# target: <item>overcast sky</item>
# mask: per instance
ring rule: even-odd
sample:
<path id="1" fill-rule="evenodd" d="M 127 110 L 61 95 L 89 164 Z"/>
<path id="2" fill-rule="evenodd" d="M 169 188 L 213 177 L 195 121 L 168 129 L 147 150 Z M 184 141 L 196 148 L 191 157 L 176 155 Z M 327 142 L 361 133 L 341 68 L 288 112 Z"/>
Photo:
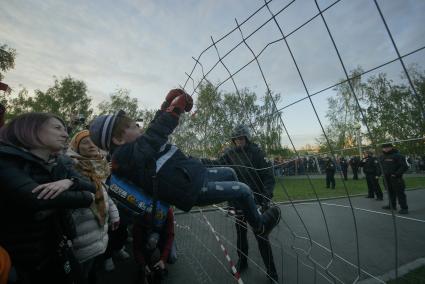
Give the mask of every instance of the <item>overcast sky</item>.
<path id="1" fill-rule="evenodd" d="M 137 97 L 144 108 L 156 108 L 161 102 L 168 89 L 184 84 L 195 63 L 192 57 L 197 58 L 211 43 L 211 37 L 216 41 L 236 27 L 235 17 L 240 24 L 265 3 L 258 0 L 196 0 L 166 1 L 122 0 L 118 1 L 82 0 L 67 1 L 53 0 L 33 1 L 13 0 L 0 0 L 0 43 L 4 43 L 17 50 L 15 68 L 7 73 L 4 80 L 15 90 L 25 87 L 32 93 L 34 89 L 44 90 L 53 85 L 53 76 L 62 78 L 68 75 L 85 82 L 95 105 L 108 97 L 110 93 L 119 88 L 129 88 L 133 97 Z M 342 0 L 324 14 L 348 70 L 360 66 L 367 70 L 395 58 L 395 53 L 373 1 L 369 0 Z M 287 38 L 309 92 L 314 93 L 343 79 L 344 74 L 321 18 L 317 18 Z M 252 35 L 247 42 L 256 54 L 265 48 L 259 59 L 269 87 L 283 97 L 280 107 L 307 95 L 284 42 L 270 43 L 282 37 L 273 19 Z M 401 53 L 405 54 L 425 45 L 425 0 L 380 0 L 379 3 Z M 305 101 L 285 111 L 283 116 L 288 128 L 298 144 L 311 143 L 320 131 L 309 102 Z M 288 8 L 277 14 L 276 19 L 286 35 L 317 13 L 317 8 L 313 0 L 284 1 L 275 0 L 270 3 L 271 11 L 276 14 L 289 3 Z M 265 95 L 266 87 L 257 66 L 254 62 L 233 77 L 238 88 L 247 87 L 261 96 Z M 248 48 L 242 44 L 222 60 L 233 74 L 253 58 Z M 271 15 L 265 7 L 242 26 L 242 33 L 246 37 L 270 19 Z M 217 44 L 221 57 L 241 42 L 241 33 L 237 30 Z M 215 48 L 210 48 L 200 58 L 204 72 L 208 72 L 218 59 Z M 227 70 L 220 63 L 206 77 L 215 84 L 223 82 L 228 76 Z M 327 109 L 326 99 L 333 92 L 326 92 L 313 98 L 323 120 Z M 397 81 L 401 71 L 399 62 L 376 71 L 387 73 Z M 416 63 L 423 66 L 425 51 L 420 51 L 406 58 L 406 64 Z M 233 83 L 229 79 L 219 90 L 234 91 Z M 196 83 L 202 78 L 201 68 L 196 67 L 193 76 Z M 318 4 L 323 9 L 334 1 L 322 0 Z M 189 91 L 193 91 L 191 82 L 187 87 Z"/>

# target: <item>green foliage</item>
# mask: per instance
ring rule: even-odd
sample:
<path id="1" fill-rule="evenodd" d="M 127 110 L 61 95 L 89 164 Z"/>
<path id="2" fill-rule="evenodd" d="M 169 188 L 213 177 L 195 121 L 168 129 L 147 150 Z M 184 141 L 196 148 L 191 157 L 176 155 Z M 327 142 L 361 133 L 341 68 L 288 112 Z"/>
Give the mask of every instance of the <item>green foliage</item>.
<path id="1" fill-rule="evenodd" d="M 119 89 L 110 95 L 109 101 L 103 101 L 97 106 L 101 114 L 112 114 L 117 112 L 121 110 L 125 111 L 127 115 L 137 121 L 143 119 L 144 113 L 139 107 L 138 100 L 137 98 L 130 98 L 130 91 L 126 89 Z"/>
<path id="2" fill-rule="evenodd" d="M 4 98 L 6 101 L 8 109 L 8 118 L 12 118 L 22 113 L 29 112 L 48 112 L 53 113 L 61 117 L 69 127 L 77 115 L 87 118 L 91 115 L 93 111 L 91 108 L 91 99 L 87 94 L 87 89 L 86 84 L 82 81 L 76 80 L 69 76 L 61 80 L 55 79 L 54 86 L 50 87 L 44 92 L 40 90 L 36 90 L 34 96 L 29 96 L 28 91 L 25 89 L 20 90 L 17 95 Z"/>
<path id="3" fill-rule="evenodd" d="M 283 147 L 279 146 L 278 148 L 272 149 L 267 152 L 268 154 L 274 157 L 280 157 L 285 158 L 292 157 L 294 156 L 294 152 L 292 150 L 285 146 Z"/>
<path id="4" fill-rule="evenodd" d="M 330 151 L 329 143 L 333 149 L 338 149 L 354 147 L 357 143 L 356 138 L 357 133 L 361 120 L 361 104 L 366 96 L 365 95 L 364 85 L 361 81 L 360 74 L 364 71 L 359 67 L 352 71 L 350 75 L 351 81 L 350 80 L 351 85 L 347 82 L 338 85 L 334 90 L 337 96 L 328 98 L 328 109 L 326 116 L 329 121 L 329 125 L 325 129 L 328 142 L 323 134 L 318 139 L 318 143 L 321 151 L 326 152 Z M 351 87 L 352 87 L 356 96 L 354 96 Z"/>
<path id="5" fill-rule="evenodd" d="M 229 124 L 226 118 L 223 101 L 223 95 L 217 91 L 212 84 L 200 85 L 199 94 L 196 98 L 196 109 L 192 116 L 183 118 L 178 129 L 173 136 L 175 143 L 192 155 L 199 156 L 214 156 L 220 152 L 223 143 L 227 140 L 224 135 L 229 132 Z"/>
<path id="6" fill-rule="evenodd" d="M 6 113 L 6 118 L 7 120 L 12 118 L 22 113 L 30 112 L 32 110 L 31 106 L 32 98 L 29 97 L 28 92 L 25 88 L 19 91 L 16 96 L 3 97 L 1 102 L 5 105 L 8 110 Z"/>
<path id="7" fill-rule="evenodd" d="M 366 82 L 362 82 L 361 77 L 362 70 L 358 68 L 351 73 L 350 77 L 356 77 L 352 82 L 357 98 L 357 102 L 347 83 L 343 83 L 336 90 L 338 95 L 329 99 L 327 116 L 329 123 L 326 129 L 326 133 L 331 145 L 334 149 L 353 148 L 359 143 L 356 139 L 357 124 L 361 122 L 361 130 L 364 144 L 379 144 L 383 142 L 421 138 L 425 132 L 425 121 L 423 115 L 425 96 L 425 71 L 420 71 L 415 67 L 411 67 L 409 72 L 418 95 L 416 97 L 408 84 L 396 84 L 383 73 L 370 77 Z M 399 148 L 404 152 L 415 153 L 425 152 L 425 147 L 421 141 L 398 144 Z M 329 151 L 329 146 L 323 135 L 318 140 L 319 148 L 325 152 Z M 365 120 L 361 117 L 361 112 L 365 115 Z"/>
<path id="8" fill-rule="evenodd" d="M 4 72 L 5 72 L 13 68 L 14 68 L 15 59 L 16 55 L 16 50 L 8 47 L 6 44 L 0 44 L 0 80 L 1 82 L 4 77 Z M 7 110 L 6 115 L 6 119 L 8 118 L 9 114 L 8 115 L 10 105 L 8 101 L 10 100 L 6 97 L 6 93 L 2 91 L 1 93 L 0 91 L 0 104 L 1 104 L 6 107 Z"/>
<path id="9" fill-rule="evenodd" d="M 230 93 L 224 94 L 223 104 L 223 108 L 226 121 L 228 121 L 228 126 L 225 133 L 228 137 L 230 137 L 232 129 L 237 125 L 242 123 L 248 125 L 255 136 L 257 136 L 256 119 L 258 117 L 261 115 L 261 106 L 257 104 L 257 95 L 246 88 L 240 90 L 236 93 Z"/>
<path id="10" fill-rule="evenodd" d="M 44 92 L 36 89 L 34 98 L 30 98 L 30 103 L 32 111 L 43 112 L 50 112 L 61 116 L 68 125 L 76 118 L 76 115 L 80 115 L 87 118 L 91 115 L 93 111 L 91 108 L 91 99 L 87 94 L 87 85 L 82 81 L 76 80 L 68 76 L 60 81 L 55 78 L 54 86 L 50 87 Z"/>
<path id="11" fill-rule="evenodd" d="M 264 101 L 262 106 L 260 106 L 256 122 L 257 128 L 256 133 L 257 131 L 258 140 L 262 147 L 269 155 L 280 156 L 287 156 L 292 152 L 287 148 L 282 148 L 281 143 L 281 136 L 283 129 L 283 127 L 280 114 L 277 110 L 276 105 L 281 99 L 281 95 L 271 92 L 266 94 L 262 101 Z"/>
<path id="12" fill-rule="evenodd" d="M 368 78 L 366 83 L 360 74 L 364 71 L 359 67 L 350 73 L 350 84 L 344 82 L 335 88 L 336 96 L 328 100 L 329 107 L 326 116 L 330 123 L 325 128 L 326 134 L 317 138 L 320 151 L 329 152 L 330 146 L 334 149 L 352 149 L 344 151 L 343 155 L 356 154 L 358 142 L 365 144 L 377 144 L 387 141 L 405 140 L 423 137 L 425 130 L 424 107 L 425 99 L 425 71 L 413 66 L 408 70 L 417 94 L 415 95 L 408 83 L 396 84 L 387 78 L 386 74 L 380 74 Z M 230 138 L 232 130 L 236 125 L 243 123 L 250 127 L 254 141 L 260 145 L 268 155 L 288 157 L 293 155 L 292 151 L 281 145 L 283 126 L 280 114 L 275 107 L 281 99 L 281 95 L 271 92 L 260 98 L 253 92 L 246 88 L 231 92 L 220 92 L 209 82 L 201 85 L 195 98 L 195 109 L 191 115 L 185 115 L 181 117 L 179 126 L 173 137 L 175 143 L 188 153 L 199 156 L 216 157 L 231 143 Z M 61 80 L 55 79 L 53 86 L 44 91 L 38 90 L 31 96 L 25 88 L 10 95 L 0 94 L 0 102 L 7 107 L 7 120 L 21 113 L 33 111 L 50 112 L 60 115 L 70 126 L 80 115 L 88 119 L 93 112 L 85 83 L 69 76 Z M 123 110 L 132 118 L 142 123 L 141 127 L 146 127 L 154 115 L 156 111 L 140 109 L 137 98 L 130 98 L 130 91 L 126 89 L 119 89 L 110 95 L 109 100 L 101 102 L 98 106 L 101 114 L 108 114 Z M 14 67 L 16 51 L 4 44 L 0 46 L 0 71 L 4 72 Z M 403 153 L 422 154 L 425 150 L 425 144 L 421 141 L 416 140 L 397 145 Z M 0 72 L 0 80 L 4 77 Z"/>
<path id="13" fill-rule="evenodd" d="M 425 132 L 425 126 L 421 111 L 419 107 L 419 103 L 409 87 L 405 85 L 395 85 L 392 81 L 387 79 L 385 74 L 380 74 L 369 79 L 367 91 L 369 96 L 369 104 L 366 110 L 368 115 L 368 121 L 369 127 L 377 142 L 400 140 L 404 140 L 412 138 L 422 137 Z M 423 99 L 425 92 L 420 86 L 425 84 L 425 79 L 424 74 L 416 73 L 414 82 L 418 86 L 419 94 Z M 401 147 L 406 151 L 419 153 L 425 149 L 419 145 L 413 147 L 414 149 L 411 148 L 412 144 L 410 142 L 408 146 L 401 143 Z"/>
<path id="14" fill-rule="evenodd" d="M 144 110 L 142 114 L 137 121 L 139 121 L 140 124 L 141 122 L 140 126 L 142 129 L 147 127 L 148 125 L 152 120 L 153 119 L 156 112 L 156 110 Z"/>
<path id="15" fill-rule="evenodd" d="M 184 115 L 181 119 L 180 126 L 173 136 L 174 142 L 186 152 L 194 156 L 211 157 L 217 157 L 231 142 L 230 138 L 233 128 L 239 124 L 245 124 L 251 129 L 255 142 L 259 143 L 268 155 L 287 155 L 289 150 L 282 147 L 280 142 L 281 134 L 281 126 L 279 113 L 277 113 L 273 102 L 277 102 L 281 99 L 279 94 L 274 94 L 266 95 L 261 105 L 256 94 L 246 89 L 242 89 L 235 93 L 223 93 L 218 91 L 211 83 L 207 83 L 200 86 L 199 90 L 199 94 L 196 98 L 196 109 L 190 117 Z"/>
<path id="16" fill-rule="evenodd" d="M 4 74 L 2 73 L 14 68 L 15 59 L 16 55 L 16 50 L 7 46 L 6 44 L 1 45 L 0 43 L 0 72 L 0 81 L 4 78 Z"/>

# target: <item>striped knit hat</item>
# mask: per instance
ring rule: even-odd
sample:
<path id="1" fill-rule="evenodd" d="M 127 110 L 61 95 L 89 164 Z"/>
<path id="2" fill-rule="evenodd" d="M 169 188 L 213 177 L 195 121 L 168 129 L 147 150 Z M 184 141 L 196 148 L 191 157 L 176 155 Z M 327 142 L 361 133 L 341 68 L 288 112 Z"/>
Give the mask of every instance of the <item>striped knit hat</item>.
<path id="1" fill-rule="evenodd" d="M 91 139 L 95 145 L 104 150 L 109 151 L 111 147 L 112 133 L 115 124 L 118 116 L 125 115 L 124 111 L 120 110 L 119 112 L 113 115 L 102 115 L 97 117 L 91 122 L 89 132 L 90 130 L 90 135 Z"/>

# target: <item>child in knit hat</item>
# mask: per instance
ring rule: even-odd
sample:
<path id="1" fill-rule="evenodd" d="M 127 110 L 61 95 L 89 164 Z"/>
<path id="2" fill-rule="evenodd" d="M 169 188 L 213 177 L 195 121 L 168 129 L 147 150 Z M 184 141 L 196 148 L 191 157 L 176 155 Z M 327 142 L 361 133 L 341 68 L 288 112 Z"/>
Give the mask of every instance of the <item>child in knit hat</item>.
<path id="1" fill-rule="evenodd" d="M 72 215 L 76 228 L 76 236 L 73 241 L 73 247 L 77 259 L 81 264 L 83 271 L 83 276 L 87 279 L 92 268 L 95 257 L 104 253 L 108 244 L 108 226 L 114 231 L 118 226 L 120 219 L 117 208 L 112 199 L 108 196 L 107 189 L 104 183 L 110 173 L 109 166 L 106 160 L 100 155 L 98 147 L 91 142 L 89 131 L 84 130 L 76 133 L 70 143 L 70 149 L 68 149 L 67 154 L 74 161 L 74 166 L 81 174 L 89 179 L 96 186 L 95 201 L 90 208 L 82 208 L 73 210 Z"/>
<path id="2" fill-rule="evenodd" d="M 249 223 L 257 234 L 268 235 L 280 220 L 280 211 L 278 207 L 270 207 L 262 216 L 257 210 L 251 190 L 246 184 L 237 181 L 236 173 L 231 168 L 221 167 L 207 169 L 198 159 L 189 158 L 174 145 L 167 144 L 168 138 L 178 125 L 180 114 L 191 111 L 193 104 L 192 98 L 181 89 L 173 89 L 167 95 L 163 104 L 143 134 L 142 134 L 135 121 L 131 119 L 121 112 L 114 115 L 104 115 L 96 117 L 90 125 L 90 135 L 94 143 L 102 149 L 109 151 L 112 157 L 112 174 L 130 181 L 161 200 L 173 205 L 184 211 L 188 211 L 194 206 L 204 206 L 229 201 L 238 203 L 242 209 Z"/>

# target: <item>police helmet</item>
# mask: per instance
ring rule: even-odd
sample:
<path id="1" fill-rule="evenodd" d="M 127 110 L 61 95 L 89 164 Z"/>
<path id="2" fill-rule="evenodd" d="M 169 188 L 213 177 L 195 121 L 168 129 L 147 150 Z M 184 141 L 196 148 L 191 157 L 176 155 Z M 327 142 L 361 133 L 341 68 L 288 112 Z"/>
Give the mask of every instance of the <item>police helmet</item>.
<path id="1" fill-rule="evenodd" d="M 235 139 L 239 137 L 246 137 L 246 138 L 249 142 L 251 139 L 251 134 L 250 130 L 248 126 L 243 124 L 239 124 L 241 125 L 237 125 L 233 130 L 231 135 L 231 139 Z"/>

